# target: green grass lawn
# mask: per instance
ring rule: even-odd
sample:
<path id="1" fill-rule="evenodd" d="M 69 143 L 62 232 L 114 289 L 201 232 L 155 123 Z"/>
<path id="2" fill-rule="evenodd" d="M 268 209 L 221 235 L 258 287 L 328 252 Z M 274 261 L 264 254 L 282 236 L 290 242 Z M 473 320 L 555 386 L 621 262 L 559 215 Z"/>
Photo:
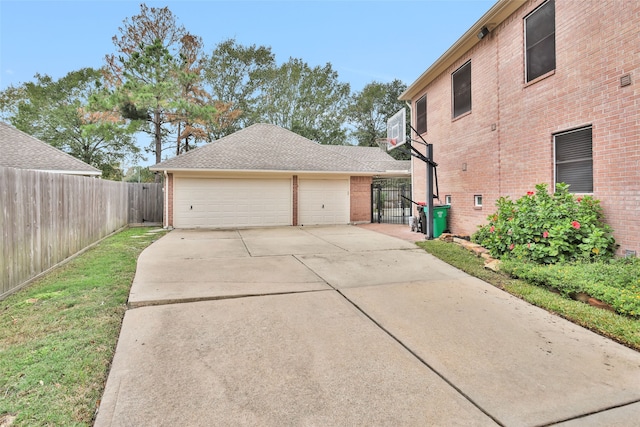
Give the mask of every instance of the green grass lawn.
<path id="1" fill-rule="evenodd" d="M 563 296 L 541 287 L 484 268 L 484 260 L 476 256 L 458 245 L 435 240 L 416 243 L 421 247 L 433 255 L 473 276 L 477 277 L 535 305 L 557 314 L 573 322 L 600 334 L 613 339 L 631 348 L 640 351 L 640 318 L 628 317 L 582 303 Z"/>
<path id="2" fill-rule="evenodd" d="M 12 425 L 45 426 L 84 426 L 91 425 L 102 394 L 115 349 L 138 256 L 142 250 L 165 233 L 152 228 L 130 228 L 107 238 L 94 247 L 0 302 L 0 417 L 0 425 L 4 416 L 15 417 Z"/>

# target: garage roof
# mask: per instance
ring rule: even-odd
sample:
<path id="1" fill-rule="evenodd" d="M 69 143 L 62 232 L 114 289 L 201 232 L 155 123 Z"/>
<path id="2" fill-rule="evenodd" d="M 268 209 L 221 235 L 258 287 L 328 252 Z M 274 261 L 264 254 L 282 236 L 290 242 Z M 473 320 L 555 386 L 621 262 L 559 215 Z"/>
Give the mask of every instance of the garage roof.
<path id="1" fill-rule="evenodd" d="M 290 171 L 313 172 L 341 172 L 376 175 L 387 172 L 385 165 L 375 161 L 361 161 L 345 152 L 337 151 L 335 146 L 322 145 L 276 125 L 260 123 L 253 125 L 201 147 L 155 165 L 149 168 L 154 171 L 185 171 L 189 170 L 224 171 Z M 374 147 L 377 152 L 385 155 L 387 161 L 396 162 L 389 155 Z"/>
<path id="2" fill-rule="evenodd" d="M 71 175 L 101 176 L 100 170 L 52 146 L 5 123 L 0 122 L 0 162 L 0 166 L 41 171 Z"/>
<path id="3" fill-rule="evenodd" d="M 411 164 L 411 160 L 396 160 L 386 152 L 377 147 L 365 147 L 348 145 L 348 146 L 327 145 L 325 147 L 343 155 L 353 158 L 374 168 L 374 169 L 388 172 L 395 171 L 399 173 L 409 175 Z"/>

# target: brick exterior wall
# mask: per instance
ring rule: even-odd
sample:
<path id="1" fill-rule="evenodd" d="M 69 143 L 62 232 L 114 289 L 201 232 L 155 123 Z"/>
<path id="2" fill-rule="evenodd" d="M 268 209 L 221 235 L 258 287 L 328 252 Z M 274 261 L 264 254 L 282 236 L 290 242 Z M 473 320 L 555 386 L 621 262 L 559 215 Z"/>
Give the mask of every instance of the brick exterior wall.
<path id="1" fill-rule="evenodd" d="M 173 173 L 168 173 L 167 175 L 165 189 L 166 194 L 165 194 L 167 206 L 167 212 L 165 222 L 165 227 L 173 227 L 173 197 L 174 193 L 173 188 L 174 181 L 173 178 Z"/>
<path id="2" fill-rule="evenodd" d="M 368 176 L 369 177 L 352 176 L 350 179 L 350 221 L 354 223 L 371 222 L 371 193 L 372 177 Z"/>
<path id="3" fill-rule="evenodd" d="M 427 132 L 421 136 L 434 146 L 434 159 L 437 164 L 441 202 L 446 194 L 453 196 L 448 225 L 453 233 L 471 235 L 495 208 L 495 201 L 501 196 L 519 197 L 534 189 L 536 183 L 546 183 L 554 189 L 554 133 L 591 125 L 593 130 L 593 196 L 601 201 L 608 223 L 613 227 L 620 251 L 633 250 L 640 254 L 640 91 L 640 58 L 638 54 L 640 13 L 640 2 L 616 0 L 583 2 L 556 0 L 556 71 L 525 84 L 524 69 L 524 17 L 541 4 L 542 0 L 533 0 L 526 3 L 413 98 L 412 103 L 427 94 Z M 451 73 L 471 59 L 472 112 L 456 119 L 451 119 Z M 413 199 L 423 201 L 425 196 L 425 163 L 413 159 Z M 631 74 L 631 86 L 620 87 L 620 77 Z M 474 208 L 474 195 L 483 195 L 483 208 Z"/>

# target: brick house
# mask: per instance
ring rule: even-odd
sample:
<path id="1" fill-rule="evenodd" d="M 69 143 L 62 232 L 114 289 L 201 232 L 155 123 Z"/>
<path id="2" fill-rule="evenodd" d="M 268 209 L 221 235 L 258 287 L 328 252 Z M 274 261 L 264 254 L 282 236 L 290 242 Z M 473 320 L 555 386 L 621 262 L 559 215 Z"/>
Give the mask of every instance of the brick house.
<path id="1" fill-rule="evenodd" d="M 630 251 L 640 252 L 640 88 L 640 2 L 636 1 L 500 0 L 399 97 L 411 104 L 413 126 L 432 147 L 438 170 L 440 202 L 450 202 L 449 225 L 453 233 L 471 235 L 494 209 L 499 196 L 520 197 L 539 183 L 547 183 L 552 191 L 556 182 L 567 182 L 574 193 L 592 195 L 601 201 L 608 223 L 613 227 L 620 254 Z M 425 200 L 425 164 L 413 159 L 413 199 Z"/>

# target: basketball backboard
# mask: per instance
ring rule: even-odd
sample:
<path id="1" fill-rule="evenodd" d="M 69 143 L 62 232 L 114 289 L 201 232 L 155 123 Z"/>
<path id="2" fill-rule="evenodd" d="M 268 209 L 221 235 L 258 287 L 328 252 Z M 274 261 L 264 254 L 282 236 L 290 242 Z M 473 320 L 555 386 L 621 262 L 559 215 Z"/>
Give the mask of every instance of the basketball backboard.
<path id="1" fill-rule="evenodd" d="M 387 151 L 390 151 L 395 148 L 406 143 L 407 141 L 406 134 L 407 136 L 406 127 L 406 109 L 403 108 L 392 116 L 387 123 Z"/>

